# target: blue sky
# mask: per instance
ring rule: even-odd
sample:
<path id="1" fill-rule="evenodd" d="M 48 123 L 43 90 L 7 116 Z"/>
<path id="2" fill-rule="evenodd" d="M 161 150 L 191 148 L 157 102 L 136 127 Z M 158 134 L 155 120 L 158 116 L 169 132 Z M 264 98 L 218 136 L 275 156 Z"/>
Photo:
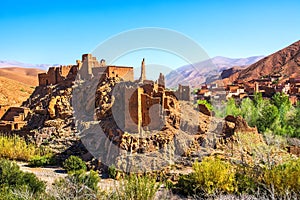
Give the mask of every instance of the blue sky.
<path id="1" fill-rule="evenodd" d="M 195 41 L 207 52 L 210 57 L 221 56 L 237 58 L 258 55 L 268 55 L 300 39 L 300 0 L 272 1 L 208 1 L 196 0 L 174 1 L 167 0 L 129 1 L 112 0 L 102 1 L 59 1 L 55 0 L 33 1 L 11 1 L 1 1 L 0 14 L 0 60 L 15 60 L 28 63 L 71 64 L 84 53 L 93 51 L 99 44 L 108 38 L 121 32 L 137 28 L 150 27 L 160 27 L 174 30 L 186 35 Z M 122 64 L 126 65 L 136 65 L 137 61 Z M 173 64 L 170 60 L 170 65 L 182 65 L 181 61 Z M 128 58 L 122 62 L 130 62 Z M 137 59 L 137 55 L 131 58 Z"/>

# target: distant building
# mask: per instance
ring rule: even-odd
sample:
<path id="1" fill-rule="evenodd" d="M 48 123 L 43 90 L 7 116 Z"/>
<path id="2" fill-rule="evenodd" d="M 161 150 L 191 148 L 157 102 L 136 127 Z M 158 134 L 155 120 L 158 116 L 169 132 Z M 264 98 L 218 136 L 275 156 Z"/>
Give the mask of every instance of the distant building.
<path id="1" fill-rule="evenodd" d="M 226 89 L 226 94 L 227 92 L 226 98 L 228 99 L 233 97 L 234 98 L 241 99 L 247 96 L 247 94 L 246 94 L 244 86 L 240 85 L 228 85 Z"/>
<path id="2" fill-rule="evenodd" d="M 190 87 L 188 86 L 184 86 L 180 84 L 179 83 L 177 91 L 175 93 L 176 97 L 180 100 L 189 101 L 191 100 L 191 96 Z"/>
<path id="3" fill-rule="evenodd" d="M 13 131 L 20 130 L 27 124 L 26 119 L 30 110 L 28 109 L 30 108 L 20 107 L 10 107 L 1 118 L 0 123 L 0 131 L 7 132 Z"/>

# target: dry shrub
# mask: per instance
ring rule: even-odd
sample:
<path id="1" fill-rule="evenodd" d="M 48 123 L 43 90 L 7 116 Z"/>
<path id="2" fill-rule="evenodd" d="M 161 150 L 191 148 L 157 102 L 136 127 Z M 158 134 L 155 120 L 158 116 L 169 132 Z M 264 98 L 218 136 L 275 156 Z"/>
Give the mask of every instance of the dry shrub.
<path id="1" fill-rule="evenodd" d="M 20 137 L 15 135 L 11 136 L 0 135 L 0 158 L 6 158 L 12 160 L 28 161 L 34 156 L 39 154 L 39 149 L 33 144 L 27 144 L 25 140 L 24 139 Z"/>

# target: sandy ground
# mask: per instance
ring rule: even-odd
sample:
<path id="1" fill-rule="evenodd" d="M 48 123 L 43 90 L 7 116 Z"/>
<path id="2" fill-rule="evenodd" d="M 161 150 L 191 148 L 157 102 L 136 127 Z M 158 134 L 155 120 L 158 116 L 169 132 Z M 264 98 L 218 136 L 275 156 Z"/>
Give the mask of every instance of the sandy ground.
<path id="1" fill-rule="evenodd" d="M 67 175 L 66 171 L 60 167 L 55 166 L 51 167 L 44 167 L 34 168 L 26 166 L 29 164 L 22 162 L 18 162 L 17 164 L 19 165 L 21 170 L 25 172 L 30 172 L 34 174 L 41 180 L 46 182 L 48 187 L 49 186 L 52 185 L 56 179 L 66 177 Z"/>

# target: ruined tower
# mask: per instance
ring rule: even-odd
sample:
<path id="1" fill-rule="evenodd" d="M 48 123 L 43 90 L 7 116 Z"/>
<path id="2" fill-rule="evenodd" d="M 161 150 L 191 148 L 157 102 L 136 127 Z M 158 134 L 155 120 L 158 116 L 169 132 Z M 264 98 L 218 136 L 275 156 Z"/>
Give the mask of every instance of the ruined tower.
<path id="1" fill-rule="evenodd" d="M 101 67 L 106 67 L 106 61 L 103 59 L 101 59 L 100 64 Z"/>
<path id="2" fill-rule="evenodd" d="M 145 58 L 143 58 L 141 65 L 141 75 L 139 81 L 140 82 L 142 82 L 147 79 L 146 78 L 145 63 Z"/>
<path id="3" fill-rule="evenodd" d="M 161 87 L 165 87 L 165 77 L 161 72 L 158 79 L 158 81 L 157 81 L 159 86 Z"/>

